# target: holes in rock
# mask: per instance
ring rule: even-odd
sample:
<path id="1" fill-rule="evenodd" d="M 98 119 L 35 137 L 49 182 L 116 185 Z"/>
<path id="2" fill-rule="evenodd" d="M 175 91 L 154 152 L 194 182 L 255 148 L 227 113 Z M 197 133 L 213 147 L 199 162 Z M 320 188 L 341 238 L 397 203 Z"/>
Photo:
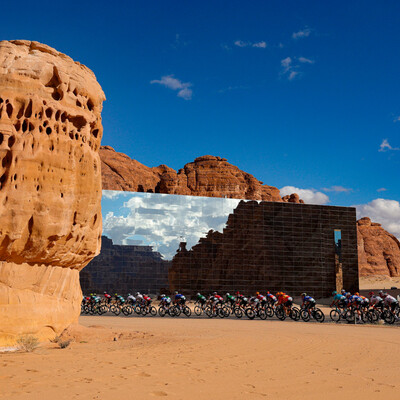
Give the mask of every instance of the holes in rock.
<path id="1" fill-rule="evenodd" d="M 5 168 L 10 166 L 12 161 L 12 154 L 10 150 L 8 150 L 5 156 L 2 161 L 2 167 Z"/>
<path id="2" fill-rule="evenodd" d="M 32 100 L 30 100 L 28 105 L 25 111 L 25 116 L 26 118 L 30 118 L 32 115 Z"/>
<path id="3" fill-rule="evenodd" d="M 6 106 L 6 111 L 9 118 L 11 118 L 13 110 L 13 107 L 9 102 Z"/>
<path id="4" fill-rule="evenodd" d="M 78 107 L 82 107 L 82 105 L 80 101 L 78 100 L 77 99 L 76 104 Z"/>
<path id="5" fill-rule="evenodd" d="M 63 198 L 64 197 L 63 193 L 60 194 L 61 198 Z"/>
<path id="6" fill-rule="evenodd" d="M 14 174 L 13 179 L 15 182 L 17 179 L 17 174 Z"/>
<path id="7" fill-rule="evenodd" d="M 26 120 L 25 119 L 22 125 L 22 131 L 25 133 L 27 131 L 28 127 L 28 121 Z"/>
<path id="8" fill-rule="evenodd" d="M 53 113 L 53 110 L 51 108 L 47 108 L 45 112 L 45 113 L 48 118 L 52 118 L 51 117 Z"/>
<path id="9" fill-rule="evenodd" d="M 54 100 L 58 101 L 62 99 L 62 92 L 60 91 L 57 91 L 53 92 L 52 96 Z"/>
<path id="10" fill-rule="evenodd" d="M 40 189 L 40 185 L 37 185 L 36 187 L 36 191 L 39 191 Z"/>
<path id="11" fill-rule="evenodd" d="M 75 210 L 73 218 L 73 225 L 76 225 L 78 223 L 76 221 L 77 217 L 77 213 Z"/>
<path id="12" fill-rule="evenodd" d="M 59 120 L 61 115 L 61 111 L 59 110 L 58 109 L 55 115 L 55 119 L 58 121 Z"/>
<path id="13" fill-rule="evenodd" d="M 70 232 L 66 238 L 66 241 L 68 241 L 72 239 L 73 237 L 73 236 Z"/>
<path id="14" fill-rule="evenodd" d="M 17 119 L 19 119 L 23 117 L 24 113 L 25 106 L 26 105 L 22 104 L 19 110 L 17 115 Z"/>
<path id="15" fill-rule="evenodd" d="M 4 136 L 1 132 L 0 134 L 0 145 L 1 145 L 4 139 Z"/>
<path id="16" fill-rule="evenodd" d="M 15 130 L 18 131 L 21 129 L 21 125 L 20 121 L 17 121 L 14 125 Z"/>
<path id="17" fill-rule="evenodd" d="M 78 94 L 76 87 L 73 91 L 73 93 L 76 97 Z"/>
<path id="18" fill-rule="evenodd" d="M 52 144 L 49 148 L 50 151 L 53 151 L 54 149 L 54 145 Z"/>
<path id="19" fill-rule="evenodd" d="M 92 135 L 96 138 L 98 137 L 99 129 L 95 129 L 92 131 Z"/>
<path id="20" fill-rule="evenodd" d="M 5 172 L 0 178 L 0 191 L 3 188 L 7 180 L 7 172 Z"/>
<path id="21" fill-rule="evenodd" d="M 78 140 L 79 138 L 79 136 L 76 132 L 75 137 L 75 139 Z"/>
<path id="22" fill-rule="evenodd" d="M 46 130 L 46 134 L 49 135 L 52 133 L 52 129 L 49 127 L 47 127 Z"/>
<path id="23" fill-rule="evenodd" d="M 43 126 L 44 127 L 46 127 L 48 125 L 48 121 L 44 121 Z"/>
<path id="24" fill-rule="evenodd" d="M 42 133 L 43 131 L 43 130 L 42 126 L 39 126 L 39 132 Z"/>
<path id="25" fill-rule="evenodd" d="M 33 221 L 33 217 L 32 215 L 28 222 L 28 227 L 29 235 L 32 235 L 33 227 L 34 219 Z"/>
<path id="26" fill-rule="evenodd" d="M 15 143 L 15 136 L 10 136 L 8 140 L 8 145 L 10 149 Z"/>
<path id="27" fill-rule="evenodd" d="M 71 116 L 68 118 L 73 125 L 79 130 L 83 128 L 86 124 L 86 119 L 82 116 L 77 116 L 73 117 Z"/>
<path id="28" fill-rule="evenodd" d="M 91 99 L 88 99 L 87 104 L 87 108 L 91 111 L 93 110 L 94 106 L 94 105 Z"/>
<path id="29" fill-rule="evenodd" d="M 74 139 L 74 135 L 72 131 L 69 133 L 69 135 L 70 139 Z"/>
<path id="30" fill-rule="evenodd" d="M 93 227 L 96 223 L 97 219 L 97 215 L 96 213 L 93 219 Z"/>
<path id="31" fill-rule="evenodd" d="M 34 130 L 34 126 L 30 121 L 29 124 L 29 129 L 28 127 L 30 133 L 31 132 Z"/>

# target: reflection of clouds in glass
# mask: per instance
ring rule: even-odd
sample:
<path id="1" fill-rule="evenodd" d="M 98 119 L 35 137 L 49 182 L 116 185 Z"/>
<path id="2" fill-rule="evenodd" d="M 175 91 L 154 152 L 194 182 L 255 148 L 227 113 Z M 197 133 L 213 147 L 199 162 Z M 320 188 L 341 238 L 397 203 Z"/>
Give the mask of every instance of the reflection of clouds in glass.
<path id="1" fill-rule="evenodd" d="M 102 191 L 108 193 L 102 198 L 103 220 L 103 234 L 111 238 L 115 244 L 127 244 L 138 243 L 153 246 L 154 251 L 159 251 L 167 259 L 172 259 L 181 241 L 186 241 L 189 249 L 198 242 L 200 237 L 204 237 L 210 229 L 222 231 L 227 221 L 228 216 L 237 206 L 240 200 L 236 199 L 212 198 L 146 193 L 118 192 L 114 197 L 113 191 Z"/>

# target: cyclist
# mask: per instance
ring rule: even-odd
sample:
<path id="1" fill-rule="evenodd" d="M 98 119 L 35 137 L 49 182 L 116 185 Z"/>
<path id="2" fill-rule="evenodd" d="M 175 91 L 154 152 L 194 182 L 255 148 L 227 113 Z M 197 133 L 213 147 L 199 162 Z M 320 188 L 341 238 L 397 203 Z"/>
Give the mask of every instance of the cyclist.
<path id="1" fill-rule="evenodd" d="M 253 309 L 258 309 L 259 305 L 259 300 L 257 296 L 251 296 L 249 299 L 249 304 L 252 308 Z"/>
<path id="2" fill-rule="evenodd" d="M 346 296 L 341 293 L 337 293 L 337 291 L 333 291 L 335 292 L 332 292 L 333 298 L 333 300 L 330 306 L 331 307 L 336 306 L 339 308 L 344 308 L 346 305 Z M 342 291 L 343 293 L 343 290 Z"/>
<path id="3" fill-rule="evenodd" d="M 202 295 L 199 293 L 197 293 L 196 296 L 196 303 L 201 304 L 199 305 L 203 306 L 205 305 L 207 301 L 206 297 Z"/>
<path id="4" fill-rule="evenodd" d="M 259 305 L 260 303 L 261 307 L 266 307 L 264 306 L 268 303 L 267 302 L 266 296 L 263 295 L 258 292 L 256 292 L 256 296 L 259 301 Z"/>
<path id="5" fill-rule="evenodd" d="M 399 303 L 396 298 L 386 293 L 383 293 L 383 297 L 384 303 L 386 308 L 390 309 L 394 314 L 396 310 L 399 304 Z"/>
<path id="6" fill-rule="evenodd" d="M 277 295 L 278 300 L 278 304 L 276 305 L 282 305 L 286 314 L 289 315 L 289 312 L 293 303 L 293 298 L 283 292 L 278 292 Z"/>
<path id="7" fill-rule="evenodd" d="M 268 291 L 266 295 L 267 303 L 272 307 L 274 307 L 275 303 L 278 301 L 276 296 L 275 296 Z"/>
<path id="8" fill-rule="evenodd" d="M 152 300 L 148 295 L 143 294 L 143 298 L 145 305 L 145 306 L 149 306 L 151 304 Z"/>
<path id="9" fill-rule="evenodd" d="M 110 303 L 112 299 L 112 296 L 105 291 L 104 292 L 105 303 L 107 304 L 111 304 Z"/>
<path id="10" fill-rule="evenodd" d="M 229 294 L 231 293 L 226 293 L 225 297 L 226 299 L 226 301 L 232 308 L 235 304 L 236 300 L 235 296 L 231 295 Z"/>
<path id="11" fill-rule="evenodd" d="M 134 295 L 133 297 L 133 295 L 129 293 L 127 298 L 127 302 L 132 305 L 134 305 L 135 304 L 137 300 L 136 299 Z"/>
<path id="12" fill-rule="evenodd" d="M 369 292 L 370 300 L 370 305 L 375 309 L 380 309 L 382 313 L 384 306 L 384 302 L 382 298 L 378 295 L 375 295 L 374 292 Z"/>
<path id="13" fill-rule="evenodd" d="M 169 307 L 171 304 L 171 299 L 170 297 L 165 295 L 166 294 L 162 294 L 161 297 L 160 305 L 164 306 L 165 308 L 169 308 Z"/>
<path id="14" fill-rule="evenodd" d="M 181 294 L 176 291 L 175 292 L 175 296 L 174 303 L 178 305 L 184 305 L 186 301 L 186 297 L 185 296 Z"/>
<path id="15" fill-rule="evenodd" d="M 118 305 L 121 305 L 125 303 L 125 301 L 124 297 L 120 296 L 122 295 L 115 294 L 115 298 Z"/>
<path id="16" fill-rule="evenodd" d="M 316 306 L 316 302 L 314 298 L 310 296 L 307 295 L 307 293 L 302 293 L 301 296 L 303 302 L 302 305 L 302 309 L 303 307 L 306 311 L 307 309 L 309 316 L 311 313 L 311 309 L 315 307 Z"/>
<path id="17" fill-rule="evenodd" d="M 136 299 L 139 304 L 139 305 L 143 305 L 144 304 L 144 300 L 143 296 L 140 292 L 136 292 L 135 297 L 136 295 Z"/>
<path id="18" fill-rule="evenodd" d="M 210 300 L 212 307 L 213 312 L 215 312 L 215 307 L 216 309 L 217 304 L 221 304 L 223 303 L 223 299 L 217 292 L 213 292 L 212 297 L 211 295 Z"/>

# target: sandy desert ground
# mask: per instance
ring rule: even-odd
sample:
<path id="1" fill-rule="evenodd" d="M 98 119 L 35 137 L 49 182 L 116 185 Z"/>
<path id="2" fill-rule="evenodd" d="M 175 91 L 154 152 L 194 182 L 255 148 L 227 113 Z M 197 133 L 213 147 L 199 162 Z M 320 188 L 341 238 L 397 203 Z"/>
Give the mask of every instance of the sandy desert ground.
<path id="1" fill-rule="evenodd" d="M 66 349 L 60 349 L 54 344 L 45 344 L 33 353 L 0 353 L 0 398 L 10 400 L 85 399 L 150 399 L 160 397 L 179 399 L 328 399 L 400 399 L 400 329 L 396 327 L 323 324 L 312 323 L 230 319 L 140 318 L 86 316 L 79 319 L 82 326 L 70 330 L 69 335 L 76 340 Z"/>
<path id="2" fill-rule="evenodd" d="M 375 277 L 360 277 L 359 280 L 359 285 L 361 290 L 364 289 L 389 289 L 392 287 L 396 287 L 400 288 L 400 277 L 377 276 L 373 276 Z"/>

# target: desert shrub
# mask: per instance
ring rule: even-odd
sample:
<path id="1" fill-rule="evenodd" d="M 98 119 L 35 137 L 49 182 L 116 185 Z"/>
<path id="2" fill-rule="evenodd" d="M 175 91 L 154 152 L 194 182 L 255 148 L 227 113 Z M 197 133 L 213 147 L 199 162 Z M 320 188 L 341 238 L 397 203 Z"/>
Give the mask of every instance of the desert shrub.
<path id="1" fill-rule="evenodd" d="M 36 336 L 32 335 L 25 335 L 18 338 L 17 343 L 18 349 L 27 352 L 33 352 L 39 345 L 39 340 Z"/>
<path id="2" fill-rule="evenodd" d="M 59 343 L 61 341 L 61 337 L 58 335 L 53 338 L 55 339 L 49 340 L 53 343 Z"/>
<path id="3" fill-rule="evenodd" d="M 69 346 L 71 342 L 71 340 L 67 340 L 63 341 L 59 341 L 58 344 L 61 349 L 63 349 Z"/>

